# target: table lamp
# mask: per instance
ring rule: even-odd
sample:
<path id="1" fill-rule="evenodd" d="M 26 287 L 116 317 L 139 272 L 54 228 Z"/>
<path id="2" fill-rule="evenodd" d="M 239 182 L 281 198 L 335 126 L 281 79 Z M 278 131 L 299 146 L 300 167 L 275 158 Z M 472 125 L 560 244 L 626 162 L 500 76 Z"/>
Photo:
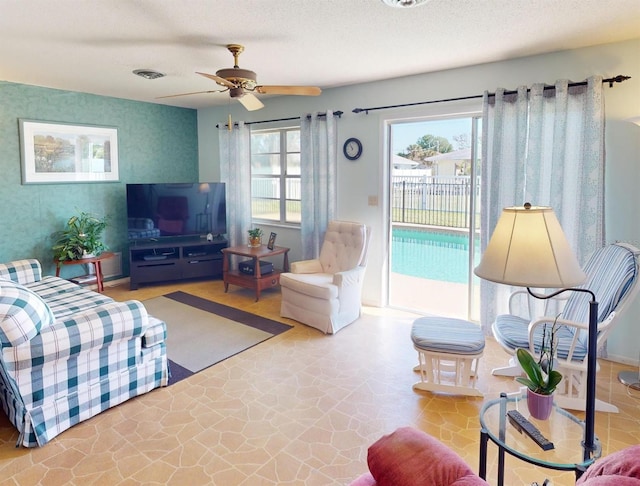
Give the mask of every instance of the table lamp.
<path id="1" fill-rule="evenodd" d="M 567 291 L 585 292 L 591 295 L 589 314 L 586 405 L 584 447 L 586 460 L 595 448 L 595 433 L 594 429 L 597 352 L 596 348 L 598 305 L 594 293 L 587 289 L 573 287 L 584 283 L 586 277 L 569 245 L 560 225 L 551 207 L 535 207 L 527 203 L 522 207 L 512 207 L 504 209 L 479 264 L 474 271 L 477 276 L 493 282 L 522 287 L 526 287 L 529 294 L 538 299 L 549 299 Z M 550 288 L 561 289 L 549 294 L 541 295 L 534 293 L 530 288 Z"/>

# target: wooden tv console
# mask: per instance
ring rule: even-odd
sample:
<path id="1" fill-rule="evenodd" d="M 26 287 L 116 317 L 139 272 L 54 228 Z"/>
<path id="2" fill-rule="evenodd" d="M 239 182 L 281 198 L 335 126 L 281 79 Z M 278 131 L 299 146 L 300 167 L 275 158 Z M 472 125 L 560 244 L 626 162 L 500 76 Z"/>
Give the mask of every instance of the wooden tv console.
<path id="1" fill-rule="evenodd" d="M 199 237 L 195 238 L 164 238 L 156 241 L 146 240 L 140 242 L 130 241 L 129 253 L 130 269 L 130 290 L 138 289 L 140 284 L 147 283 L 153 283 L 206 277 L 211 278 L 218 278 L 222 276 L 223 264 L 223 257 L 222 250 L 228 246 L 228 241 L 220 236 L 211 241 Z"/>

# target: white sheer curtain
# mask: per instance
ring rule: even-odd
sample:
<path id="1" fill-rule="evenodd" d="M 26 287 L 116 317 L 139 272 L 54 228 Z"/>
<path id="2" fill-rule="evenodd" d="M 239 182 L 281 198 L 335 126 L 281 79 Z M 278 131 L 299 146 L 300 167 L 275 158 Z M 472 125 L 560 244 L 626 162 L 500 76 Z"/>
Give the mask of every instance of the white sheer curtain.
<path id="1" fill-rule="evenodd" d="M 219 126 L 219 148 L 221 181 L 226 183 L 227 233 L 230 246 L 246 244 L 247 238 L 247 232 L 250 228 L 251 222 L 251 164 L 250 155 L 251 133 L 249 127 L 242 122 L 237 122 L 230 131 L 227 126 Z"/>
<path id="2" fill-rule="evenodd" d="M 555 90 L 544 90 L 544 85 L 536 84 L 529 89 L 520 86 L 515 94 L 506 94 L 503 88 L 496 90 L 495 97 L 484 95 L 482 166 L 483 191 L 481 197 L 482 218 L 481 249 L 485 249 L 504 206 L 522 206 L 526 201 L 539 206 L 552 206 L 572 247 L 581 263 L 596 249 L 604 245 L 604 107 L 601 76 L 588 78 L 586 86 L 569 87 L 566 80 L 556 81 Z M 506 312 L 507 299 L 510 287 L 481 281 L 481 321 L 485 333 L 490 333 L 490 326 L 498 313 Z"/>
<path id="3" fill-rule="evenodd" d="M 320 250 L 328 222 L 336 216 L 336 170 L 337 156 L 336 125 L 332 110 L 325 113 L 301 116 L 301 227 L 302 259 L 308 259 L 317 258 Z"/>

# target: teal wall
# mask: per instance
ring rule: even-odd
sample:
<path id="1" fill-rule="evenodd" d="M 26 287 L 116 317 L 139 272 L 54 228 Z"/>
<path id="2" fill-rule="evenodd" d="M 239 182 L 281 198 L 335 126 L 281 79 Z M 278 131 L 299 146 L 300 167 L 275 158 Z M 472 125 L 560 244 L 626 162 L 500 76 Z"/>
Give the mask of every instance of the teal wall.
<path id="1" fill-rule="evenodd" d="M 0 262 L 24 258 L 39 258 L 45 274 L 53 274 L 55 267 L 52 262 L 51 241 L 50 235 L 63 227 L 68 218 L 80 210 L 109 217 L 110 224 L 105 233 L 105 241 L 112 251 L 123 251 L 124 275 L 128 274 L 125 183 L 164 182 L 198 182 L 198 156 L 197 111 L 193 110 L 67 91 L 57 90 L 0 81 L 0 225 L 2 232 L 0 239 Z M 21 181 L 21 162 L 19 136 L 19 119 L 111 126 L 118 129 L 119 182 L 99 183 L 37 184 L 23 185 Z M 78 266 L 62 269 L 77 274 Z"/>

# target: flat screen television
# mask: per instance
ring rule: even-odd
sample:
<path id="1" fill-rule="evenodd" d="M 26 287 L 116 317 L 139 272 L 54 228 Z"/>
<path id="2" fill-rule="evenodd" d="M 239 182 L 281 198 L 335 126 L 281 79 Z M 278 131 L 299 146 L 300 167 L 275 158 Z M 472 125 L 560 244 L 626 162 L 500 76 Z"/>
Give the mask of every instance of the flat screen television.
<path id="1" fill-rule="evenodd" d="M 206 182 L 202 183 L 162 183 L 126 184 L 128 231 L 129 240 L 152 240 L 165 237 L 204 236 L 210 234 L 217 237 L 226 233 L 226 215 L 225 184 L 220 182 Z"/>

